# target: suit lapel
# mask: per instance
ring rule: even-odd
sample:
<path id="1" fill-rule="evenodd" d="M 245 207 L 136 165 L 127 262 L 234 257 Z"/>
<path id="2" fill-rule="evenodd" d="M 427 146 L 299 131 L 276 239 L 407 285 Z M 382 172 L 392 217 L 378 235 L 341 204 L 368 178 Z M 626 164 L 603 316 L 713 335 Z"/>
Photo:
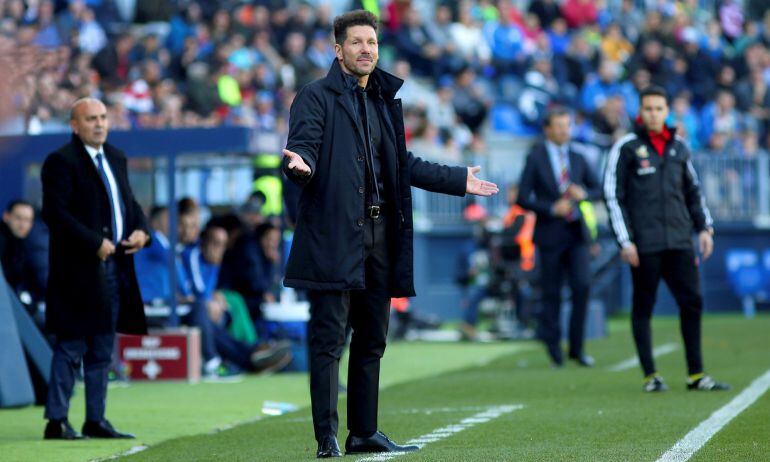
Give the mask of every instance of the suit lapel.
<path id="1" fill-rule="evenodd" d="M 556 196 L 560 195 L 559 187 L 557 179 L 551 162 L 550 155 L 547 145 L 543 144 L 543 154 L 541 157 L 541 170 L 544 174 L 545 180 L 547 184 Z"/>
<path id="2" fill-rule="evenodd" d="M 84 170 L 88 172 L 87 175 L 91 176 L 91 179 L 101 185 L 101 189 L 107 197 L 107 192 L 101 179 L 96 166 L 93 160 L 87 151 L 83 143 L 79 141 L 74 141 L 73 143 L 75 147 L 76 155 L 78 161 L 82 165 Z"/>
<path id="3" fill-rule="evenodd" d="M 337 97 L 337 101 L 341 104 L 355 126 L 359 141 L 361 142 L 361 146 L 366 146 L 361 117 L 357 114 L 352 97 L 348 92 L 343 92 Z"/>

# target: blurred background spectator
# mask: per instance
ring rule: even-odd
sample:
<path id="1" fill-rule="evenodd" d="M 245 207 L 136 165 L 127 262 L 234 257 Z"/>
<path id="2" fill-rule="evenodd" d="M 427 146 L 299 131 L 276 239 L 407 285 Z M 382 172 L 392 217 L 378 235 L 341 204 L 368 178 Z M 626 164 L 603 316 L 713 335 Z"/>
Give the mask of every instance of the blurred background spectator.
<path id="1" fill-rule="evenodd" d="M 410 132 L 441 151 L 447 137 L 435 136 L 440 130 L 449 133 L 461 152 L 472 148 L 463 130 L 482 137 L 490 115 L 501 104 L 513 104 L 514 116 L 492 129 L 516 134 L 538 124 L 543 108 L 558 102 L 574 106 L 601 135 L 607 135 L 607 112 L 626 112 L 633 118 L 636 114 L 636 92 L 650 82 L 666 87 L 672 98 L 687 93 L 688 115 L 675 114 L 694 146 L 710 146 L 715 122 L 732 142 L 740 136 L 727 120 L 751 119 L 761 148 L 767 148 L 770 97 L 766 89 L 770 74 L 770 16 L 766 2 L 745 0 L 650 2 L 627 0 L 465 0 L 457 1 L 383 0 L 380 9 L 385 25 L 381 39 L 381 65 L 407 81 L 401 92 L 407 106 Z M 334 56 L 330 32 L 333 15 L 360 3 L 346 0 L 328 0 L 255 2 L 186 0 L 163 2 L 72 1 L 64 4 L 47 0 L 36 2 L 9 1 L 0 3 L 2 40 L 35 55 L 38 71 L 21 76 L 12 99 L 17 116 L 3 122 L 2 133 L 53 133 L 67 130 L 67 107 L 79 96 L 92 96 L 107 99 L 114 129 L 128 129 L 236 125 L 267 131 L 284 130 L 288 104 L 299 87 L 325 74 Z M 455 116 L 448 111 L 445 98 L 451 98 Z M 618 108 L 618 94 L 625 104 Z M 733 101 L 722 90 L 733 93 Z"/>

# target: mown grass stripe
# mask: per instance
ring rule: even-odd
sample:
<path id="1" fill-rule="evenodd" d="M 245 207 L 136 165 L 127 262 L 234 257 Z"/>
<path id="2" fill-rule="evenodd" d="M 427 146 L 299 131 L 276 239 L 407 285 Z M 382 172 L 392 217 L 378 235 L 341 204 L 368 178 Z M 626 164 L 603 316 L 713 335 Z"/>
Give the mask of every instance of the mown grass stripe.
<path id="1" fill-rule="evenodd" d="M 610 367 L 609 370 L 613 372 L 620 372 L 639 366 L 639 361 L 637 355 L 620 362 L 615 365 Z M 653 349 L 653 356 L 656 358 L 673 352 L 679 349 L 679 345 L 675 343 L 666 343 Z"/>
<path id="2" fill-rule="evenodd" d="M 684 462 L 688 460 L 700 449 L 718 432 L 727 424 L 742 412 L 754 403 L 770 388 L 770 369 L 761 376 L 755 380 L 744 390 L 727 404 L 713 413 L 709 418 L 702 422 L 660 457 L 656 462 Z"/>
<path id="3" fill-rule="evenodd" d="M 523 405 L 517 404 L 515 405 L 504 405 L 491 407 L 468 418 L 463 419 L 458 423 L 439 428 L 417 438 L 407 441 L 406 445 L 416 445 L 422 447 L 427 444 L 439 441 L 481 423 L 485 423 L 491 420 L 524 407 Z M 358 462 L 378 462 L 391 460 L 401 455 L 408 454 L 405 452 L 395 452 L 391 453 L 383 453 L 367 456 L 356 461 Z"/>

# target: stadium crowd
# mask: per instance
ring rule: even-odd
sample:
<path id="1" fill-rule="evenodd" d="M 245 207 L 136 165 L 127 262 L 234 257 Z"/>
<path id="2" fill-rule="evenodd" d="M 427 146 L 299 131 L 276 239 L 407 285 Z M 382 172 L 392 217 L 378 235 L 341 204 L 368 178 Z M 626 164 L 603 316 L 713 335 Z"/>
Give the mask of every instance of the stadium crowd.
<path id="1" fill-rule="evenodd" d="M 630 128 L 636 115 L 638 90 L 650 83 L 664 85 L 673 101 L 672 121 L 694 148 L 750 156 L 769 144 L 768 125 L 770 118 L 770 15 L 766 2 L 755 0 L 684 0 L 675 2 L 647 0 L 470 0 L 458 1 L 390 0 L 362 4 L 379 11 L 384 24 L 381 36 L 381 66 L 407 80 L 399 95 L 404 99 L 408 134 L 417 152 L 451 161 L 468 152 L 483 152 L 482 127 L 520 135 L 536 134 L 548 106 L 558 102 L 576 110 L 575 140 L 606 147 Z M 163 2 L 136 0 L 0 0 L 0 39 L 18 55 L 33 62 L 34 71 L 21 76 L 14 102 L 18 116 L 3 123 L 0 132 L 34 134 L 67 131 L 69 105 L 78 97 L 93 96 L 107 101 L 114 130 L 235 125 L 285 133 L 288 108 L 298 87 L 326 74 L 332 58 L 331 17 L 363 2 L 351 0 L 253 1 L 182 0 Z"/>
<path id="2" fill-rule="evenodd" d="M 547 110 L 556 103 L 574 110 L 573 140 L 606 149 L 632 127 L 638 110 L 638 91 L 652 83 L 665 87 L 672 100 L 671 122 L 696 152 L 751 157 L 770 146 L 770 9 L 763 1 L 545 0 L 454 1 L 392 0 L 376 3 L 347 0 L 282 1 L 148 0 L 0 0 L 0 48 L 26 62 L 13 98 L 17 116 L 3 119 L 0 134 L 38 134 L 68 131 L 70 106 L 78 97 L 93 96 L 107 102 L 112 130 L 229 126 L 244 126 L 267 132 L 286 133 L 289 107 L 298 88 L 326 74 L 334 56 L 331 35 L 331 18 L 349 8 L 363 6 L 379 10 L 384 26 L 381 31 L 381 66 L 406 80 L 398 95 L 403 97 L 407 135 L 414 151 L 424 157 L 458 163 L 485 150 L 485 129 L 517 135 L 537 135 Z M 184 321 L 204 330 L 204 355 L 210 375 L 231 373 L 222 363 L 244 371 L 274 366 L 286 360 L 286 346 L 257 342 L 269 337 L 260 321 L 260 306 L 277 298 L 281 265 L 280 223 L 264 223 L 254 198 L 235 214 L 215 218 L 201 227 L 199 209 L 190 199 L 179 203 L 177 289 L 171 290 L 167 272 L 169 227 L 166 209 L 156 207 L 150 214 L 154 234 L 153 247 L 136 256 L 141 289 L 147 305 L 164 304 L 174 295 L 192 306 Z M 739 171 L 727 170 L 727 180 L 736 187 L 726 203 L 741 201 Z M 707 198 L 710 194 L 711 178 L 703 176 Z M 467 324 L 475 324 L 475 310 L 470 310 Z M 16 204 L 5 211 L 10 218 Z"/>

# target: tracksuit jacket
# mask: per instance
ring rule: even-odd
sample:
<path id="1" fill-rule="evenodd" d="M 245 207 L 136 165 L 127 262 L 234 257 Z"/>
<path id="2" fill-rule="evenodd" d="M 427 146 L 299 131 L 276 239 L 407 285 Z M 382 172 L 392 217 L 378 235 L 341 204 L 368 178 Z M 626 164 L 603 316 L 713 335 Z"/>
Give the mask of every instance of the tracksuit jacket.
<path id="1" fill-rule="evenodd" d="M 634 132 L 628 134 L 616 142 L 610 152 L 604 177 L 604 193 L 612 230 L 620 246 L 624 247 L 632 243 L 636 245 L 639 253 L 653 253 L 665 250 L 692 248 L 692 234 L 710 228 L 713 222 L 700 190 L 699 180 L 691 161 L 691 154 L 681 137 L 675 135 L 675 128 L 668 127 L 671 138 L 666 142 L 662 154 L 658 153 L 651 142 L 648 132 L 638 123 Z"/>

